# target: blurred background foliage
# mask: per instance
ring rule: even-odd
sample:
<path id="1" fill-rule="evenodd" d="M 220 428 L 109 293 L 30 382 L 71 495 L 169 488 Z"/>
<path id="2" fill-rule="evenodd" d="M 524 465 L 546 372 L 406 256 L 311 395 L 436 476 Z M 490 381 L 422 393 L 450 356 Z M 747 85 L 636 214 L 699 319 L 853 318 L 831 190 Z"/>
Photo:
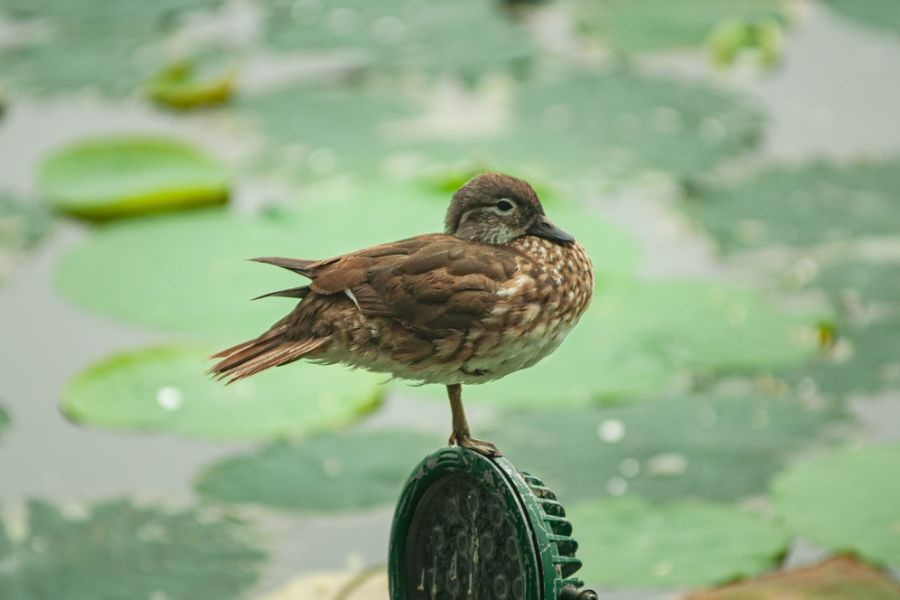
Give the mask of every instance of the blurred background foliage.
<path id="1" fill-rule="evenodd" d="M 900 64 L 900 15 L 895 0 L 432 0 L 116 0 L 0 0 L 0 464 L 0 598 L 69 598 L 387 598 L 383 569 L 391 505 L 415 462 L 447 439 L 444 391 L 335 367 L 296 364 L 226 388 L 204 377 L 209 351 L 258 333 L 291 308 L 289 300 L 246 301 L 255 295 L 295 285 L 295 276 L 244 261 L 253 256 L 326 257 L 371 244 L 439 229 L 451 193 L 477 171 L 502 169 L 532 181 L 552 218 L 580 238 L 593 258 L 598 282 L 592 307 L 557 353 L 526 372 L 465 391 L 476 432 L 497 442 L 514 463 L 541 476 L 571 510 L 586 578 L 614 598 L 790 598 L 900 598 L 900 444 L 900 132 L 896 116 L 900 79 L 876 66 Z"/>

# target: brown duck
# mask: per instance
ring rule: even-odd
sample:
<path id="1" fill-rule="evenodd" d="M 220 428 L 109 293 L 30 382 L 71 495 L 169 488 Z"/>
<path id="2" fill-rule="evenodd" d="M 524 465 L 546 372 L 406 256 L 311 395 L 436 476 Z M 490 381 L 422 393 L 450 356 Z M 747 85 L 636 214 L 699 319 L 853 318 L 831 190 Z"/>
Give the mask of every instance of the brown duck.
<path id="1" fill-rule="evenodd" d="M 254 260 L 288 269 L 311 280 L 311 284 L 264 295 L 303 299 L 290 313 L 258 337 L 213 355 L 221 359 L 209 372 L 230 382 L 303 358 L 322 363 L 341 363 L 410 380 L 447 385 L 452 414 L 452 432 L 449 442 L 492 456 L 500 455 L 494 444 L 471 438 L 461 399 L 461 384 L 481 384 L 531 366 L 552 352 L 563 340 L 590 303 L 593 287 L 592 265 L 582 246 L 548 219 L 533 188 L 526 182 L 504 174 L 488 173 L 473 178 L 454 194 L 445 219 L 444 233 L 426 234 L 353 252 L 321 261 L 268 257 Z"/>

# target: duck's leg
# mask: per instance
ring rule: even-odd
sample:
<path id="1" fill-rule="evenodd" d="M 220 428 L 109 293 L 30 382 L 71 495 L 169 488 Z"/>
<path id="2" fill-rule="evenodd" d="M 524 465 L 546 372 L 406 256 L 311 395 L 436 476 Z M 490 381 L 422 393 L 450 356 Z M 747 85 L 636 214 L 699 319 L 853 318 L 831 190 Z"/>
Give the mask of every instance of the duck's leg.
<path id="1" fill-rule="evenodd" d="M 452 433 L 448 441 L 449 445 L 458 445 L 472 450 L 488 457 L 498 457 L 502 455 L 495 445 L 489 442 L 472 438 L 466 418 L 461 398 L 461 384 L 446 385 L 452 414 Z"/>

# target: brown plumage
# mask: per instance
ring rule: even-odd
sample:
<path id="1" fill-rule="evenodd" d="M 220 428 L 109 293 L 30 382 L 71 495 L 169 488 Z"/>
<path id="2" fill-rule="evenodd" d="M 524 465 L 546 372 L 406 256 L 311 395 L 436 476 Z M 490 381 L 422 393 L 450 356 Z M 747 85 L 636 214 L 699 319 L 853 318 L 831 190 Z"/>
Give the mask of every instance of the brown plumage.
<path id="1" fill-rule="evenodd" d="M 483 383 L 531 366 L 556 348 L 587 307 L 594 287 L 591 263 L 580 244 L 548 220 L 533 189 L 525 182 L 503 174 L 489 173 L 474 178 L 455 193 L 445 220 L 445 234 L 426 234 L 319 261 L 271 257 L 254 260 L 283 267 L 311 280 L 308 285 L 265 294 L 302 299 L 294 309 L 261 336 L 220 352 L 211 373 L 230 382 L 304 358 L 324 363 L 342 363 L 417 381 L 447 385 L 453 416 L 452 442 L 491 455 L 500 454 L 492 444 L 471 438 L 462 407 L 460 384 Z"/>

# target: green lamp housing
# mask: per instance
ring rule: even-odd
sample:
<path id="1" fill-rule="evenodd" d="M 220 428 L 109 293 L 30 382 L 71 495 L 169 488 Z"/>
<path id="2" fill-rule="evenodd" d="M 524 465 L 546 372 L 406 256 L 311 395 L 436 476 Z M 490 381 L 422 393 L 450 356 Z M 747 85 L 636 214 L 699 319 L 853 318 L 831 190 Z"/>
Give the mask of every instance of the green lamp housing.
<path id="1" fill-rule="evenodd" d="M 581 568 L 581 561 L 575 557 L 577 542 L 571 537 L 572 527 L 555 495 L 539 479 L 519 471 L 505 458 L 488 458 L 470 450 L 456 447 L 442 449 L 426 457 L 415 469 L 407 481 L 395 511 L 389 547 L 389 579 L 391 600 L 589 600 L 598 598 L 594 591 L 583 587 L 583 581 L 572 576 Z"/>

